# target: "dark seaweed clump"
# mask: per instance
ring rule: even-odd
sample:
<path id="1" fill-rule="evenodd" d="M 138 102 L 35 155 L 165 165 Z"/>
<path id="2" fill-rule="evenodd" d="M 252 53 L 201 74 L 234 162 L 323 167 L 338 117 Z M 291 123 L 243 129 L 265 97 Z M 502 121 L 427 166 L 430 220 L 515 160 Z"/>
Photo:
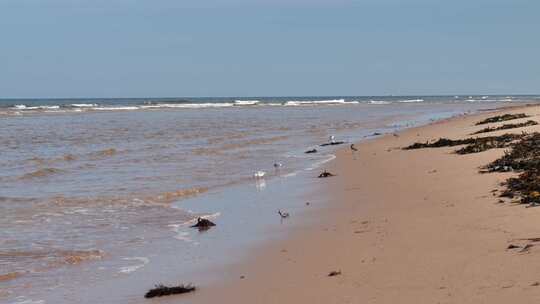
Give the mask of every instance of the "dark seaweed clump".
<path id="1" fill-rule="evenodd" d="M 180 294 L 192 292 L 196 290 L 196 287 L 195 287 L 190 284 L 186 285 L 182 285 L 170 287 L 161 284 L 157 284 L 154 288 L 150 290 L 145 294 L 145 298 L 151 298 L 171 295 L 178 294 Z"/>
<path id="2" fill-rule="evenodd" d="M 332 142 L 320 144 L 321 147 L 325 146 L 336 145 L 340 145 L 346 143 L 343 141 L 334 141 Z"/>
<path id="3" fill-rule="evenodd" d="M 502 130 L 517 128 L 530 126 L 537 125 L 539 124 L 537 122 L 532 120 L 528 120 L 528 121 L 522 123 L 512 124 L 505 124 L 501 126 L 497 127 L 487 127 L 483 129 L 476 132 L 472 133 L 472 135 L 477 134 L 490 132 Z"/>
<path id="4" fill-rule="evenodd" d="M 456 151 L 457 154 L 465 154 L 476 153 L 495 148 L 503 148 L 508 146 L 517 139 L 521 138 L 525 134 L 503 134 L 505 135 L 474 138 L 469 138 L 454 140 L 445 138 L 441 138 L 436 141 L 431 143 L 427 142 L 423 143 L 415 143 L 402 149 L 405 150 L 427 148 L 450 147 L 462 145 L 466 145 L 466 146 Z"/>
<path id="5" fill-rule="evenodd" d="M 510 151 L 506 151 L 504 155 L 500 158 L 487 165 L 486 168 L 488 172 L 496 172 L 519 171 L 540 169 L 540 133 L 535 132 L 530 134 L 525 134 L 520 141 L 513 143 Z"/>
<path id="6" fill-rule="evenodd" d="M 521 172 L 518 176 L 507 179 L 503 184 L 506 188 L 500 196 L 509 198 L 520 197 L 520 202 L 524 204 L 529 204 L 535 206 L 540 204 L 540 133 L 533 133 L 523 137 L 519 142 L 512 144 L 512 149 L 500 158 L 487 165 L 484 169 L 488 172 L 505 172 L 512 171 Z"/>
<path id="7" fill-rule="evenodd" d="M 481 125 L 483 124 L 492 123 L 517 119 L 530 117 L 523 113 L 518 113 L 520 114 L 506 114 L 498 116 L 491 117 L 476 123 L 476 125 Z"/>

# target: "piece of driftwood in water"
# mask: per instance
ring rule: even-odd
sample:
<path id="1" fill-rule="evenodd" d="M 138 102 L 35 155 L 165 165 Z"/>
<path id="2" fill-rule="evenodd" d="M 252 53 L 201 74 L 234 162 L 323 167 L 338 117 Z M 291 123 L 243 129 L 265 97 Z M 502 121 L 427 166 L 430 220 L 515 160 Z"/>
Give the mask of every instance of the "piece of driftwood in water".
<path id="1" fill-rule="evenodd" d="M 334 142 L 325 143 L 320 145 L 321 147 L 325 146 L 336 145 L 340 145 L 346 143 L 343 141 L 332 141 Z"/>
<path id="2" fill-rule="evenodd" d="M 160 284 L 158 284 L 152 289 L 147 292 L 144 297 L 147 298 L 151 298 L 171 295 L 178 294 L 180 294 L 192 292 L 196 290 L 196 287 L 190 284 L 186 285 L 182 284 L 177 286 L 170 287 Z"/>
<path id="3" fill-rule="evenodd" d="M 492 132 L 502 130 L 512 129 L 517 128 L 538 125 L 537 121 L 529 120 L 527 121 L 522 123 L 512 124 L 505 124 L 501 126 L 497 127 L 487 127 L 471 134 L 472 135 L 483 133 Z"/>
<path id="4" fill-rule="evenodd" d="M 197 228 L 200 230 L 208 229 L 211 227 L 216 226 L 216 224 L 207 219 L 199 217 L 196 224 L 191 226 L 191 228 Z"/>
<path id="5" fill-rule="evenodd" d="M 529 116 L 523 113 L 518 113 L 520 114 L 507 114 L 491 117 L 476 123 L 476 125 L 479 125 L 504 121 L 530 117 Z"/>
<path id="6" fill-rule="evenodd" d="M 319 152 L 315 149 L 310 149 L 312 150 L 309 150 L 305 152 L 307 154 L 315 153 Z"/>
<path id="7" fill-rule="evenodd" d="M 335 176 L 335 175 L 325 170 L 317 177 L 320 178 L 325 178 Z"/>

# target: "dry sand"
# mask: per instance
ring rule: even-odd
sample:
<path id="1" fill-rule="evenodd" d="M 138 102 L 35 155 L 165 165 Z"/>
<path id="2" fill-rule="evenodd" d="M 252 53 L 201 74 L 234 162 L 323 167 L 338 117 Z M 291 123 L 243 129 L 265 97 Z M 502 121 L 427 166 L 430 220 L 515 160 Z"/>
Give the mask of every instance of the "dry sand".
<path id="1" fill-rule="evenodd" d="M 442 137 L 461 138 L 486 126 L 474 126 L 475 121 L 496 115 L 492 112 L 460 117 L 404 131 L 398 137 L 390 135 L 359 144 L 356 160 L 349 149 L 340 149 L 335 160 L 326 167 L 338 176 L 325 179 L 313 179 L 329 199 L 323 206 L 306 206 L 307 211 L 301 215 L 292 214 L 288 221 L 295 221 L 295 217 L 311 217 L 307 224 L 293 228 L 289 239 L 273 242 L 254 251 L 247 260 L 219 271 L 228 281 L 214 286 L 204 287 L 192 295 L 172 297 L 166 302 L 227 303 L 496 303 L 536 303 L 540 301 L 540 274 L 540 244 L 523 253 L 506 249 L 509 244 L 525 244 L 518 238 L 540 237 L 540 208 L 529 208 L 509 203 L 502 203 L 490 192 L 513 173 L 479 174 L 477 169 L 503 154 L 502 148 L 465 156 L 453 154 L 455 147 L 406 151 L 398 149 L 414 142 Z M 540 106 L 502 110 L 498 112 L 527 112 L 540 122 Z M 527 130 L 540 131 L 540 126 L 487 133 L 480 136 Z M 339 269 L 342 275 L 327 277 L 328 273 Z M 513 120 L 520 123 L 528 119 Z"/>

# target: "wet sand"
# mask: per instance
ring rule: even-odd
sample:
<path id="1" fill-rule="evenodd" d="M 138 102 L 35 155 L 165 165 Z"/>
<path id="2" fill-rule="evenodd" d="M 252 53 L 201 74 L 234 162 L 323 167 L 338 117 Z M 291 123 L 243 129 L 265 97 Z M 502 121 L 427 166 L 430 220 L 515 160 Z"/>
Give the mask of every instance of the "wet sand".
<path id="1" fill-rule="evenodd" d="M 502 203 L 490 191 L 501 188 L 499 184 L 514 173 L 479 174 L 477 169 L 504 154 L 504 149 L 496 149 L 474 154 L 460 155 L 452 153 L 456 148 L 442 148 L 405 151 L 400 148 L 418 141 L 422 142 L 440 137 L 463 138 L 487 125 L 473 126 L 476 121 L 501 113 L 530 113 L 532 120 L 540 121 L 540 107 L 536 106 L 459 117 L 422 127 L 405 130 L 397 136 L 389 135 L 357 144 L 359 152 L 354 156 L 348 148 L 338 151 L 336 160 L 325 167 L 337 176 L 325 179 L 313 179 L 321 187 L 305 199 L 312 204 L 304 206 L 304 212 L 292 214 L 287 220 L 303 223 L 294 226 L 286 239 L 271 242 L 257 249 L 245 261 L 216 270 L 216 275 L 224 278 L 222 283 L 202 287 L 191 295 L 174 296 L 157 300 L 164 303 L 190 302 L 197 303 L 505 303 L 514 302 L 531 303 L 540 300 L 540 246 L 535 246 L 525 253 L 506 249 L 510 243 L 523 244 L 520 238 L 540 237 L 540 208 L 526 208 L 522 205 Z M 540 125 L 489 133 L 480 136 L 540 130 Z M 331 271 L 341 271 L 340 275 L 329 277 Z M 528 118 L 511 121 L 523 122 Z"/>

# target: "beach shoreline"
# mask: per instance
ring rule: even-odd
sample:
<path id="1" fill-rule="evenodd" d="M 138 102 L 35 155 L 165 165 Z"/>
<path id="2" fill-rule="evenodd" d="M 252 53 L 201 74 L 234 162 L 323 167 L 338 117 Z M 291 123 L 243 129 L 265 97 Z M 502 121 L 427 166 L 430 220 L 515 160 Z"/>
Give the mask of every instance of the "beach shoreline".
<path id="1" fill-rule="evenodd" d="M 534 249 L 523 255 L 505 250 L 511 240 L 540 235 L 540 229 L 533 224 L 540 219 L 540 212 L 535 208 L 530 209 L 509 204 L 497 204 L 498 199 L 489 191 L 500 188 L 499 184 L 514 173 L 479 174 L 477 169 L 504 154 L 504 149 L 496 149 L 469 155 L 452 154 L 453 148 L 426 149 L 407 151 L 399 149 L 410 144 L 443 137 L 462 138 L 479 129 L 473 122 L 502 113 L 528 112 L 533 118 L 540 113 L 539 106 L 519 106 L 446 119 L 424 126 L 404 130 L 397 136 L 389 135 L 364 141 L 357 145 L 360 151 L 354 156 L 347 147 L 337 151 L 337 159 L 323 167 L 338 176 L 313 182 L 321 184 L 316 192 L 307 195 L 306 202 L 310 202 L 300 214 L 292 214 L 288 221 L 294 221 L 297 215 L 306 223 L 293 227 L 287 239 L 274 241 L 257 248 L 244 261 L 215 270 L 224 280 L 216 284 L 201 287 L 197 293 L 179 298 L 161 299 L 165 303 L 173 303 L 180 300 L 195 303 L 218 301 L 241 303 L 397 303 L 471 303 L 488 302 L 501 303 L 518 299 L 528 300 L 540 297 L 540 289 L 535 286 L 540 279 L 534 266 L 540 258 Z M 493 132 L 497 135 L 526 130 L 540 130 L 537 126 Z M 342 272 L 334 277 L 327 277 L 331 271 Z"/>

